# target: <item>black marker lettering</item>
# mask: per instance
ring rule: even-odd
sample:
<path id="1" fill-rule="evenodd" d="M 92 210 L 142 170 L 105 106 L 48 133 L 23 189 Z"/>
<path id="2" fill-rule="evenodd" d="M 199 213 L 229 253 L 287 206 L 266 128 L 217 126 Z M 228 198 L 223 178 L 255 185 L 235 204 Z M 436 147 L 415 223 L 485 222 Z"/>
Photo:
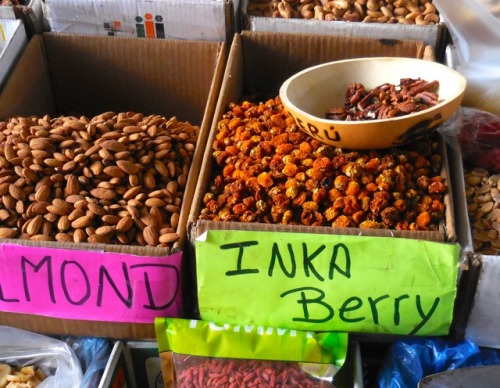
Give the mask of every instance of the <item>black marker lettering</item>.
<path id="1" fill-rule="evenodd" d="M 282 298 L 290 294 L 300 292 L 300 298 L 296 301 L 298 304 L 302 304 L 303 312 L 303 318 L 292 318 L 293 321 L 297 321 L 317 323 L 325 322 L 333 318 L 334 314 L 334 311 L 332 307 L 323 301 L 325 294 L 321 289 L 310 287 L 300 287 L 302 288 L 293 289 L 285 292 L 280 295 L 281 299 Z M 310 304 L 323 306 L 326 310 L 327 314 L 324 318 L 310 318 L 308 306 Z M 307 298 L 305 291 L 310 291 L 317 296 L 313 297 Z"/>
<path id="2" fill-rule="evenodd" d="M 315 275 L 318 280 L 323 281 L 324 281 L 324 279 L 316 270 L 312 264 L 312 260 L 318 256 L 325 248 L 325 245 L 320 246 L 319 248 L 310 255 L 308 255 L 307 249 L 307 245 L 306 243 L 302 243 L 303 249 L 303 260 L 304 272 L 306 277 L 310 277 L 309 268 L 314 275 Z"/>
<path id="3" fill-rule="evenodd" d="M 3 291 L 1 285 L 0 286 L 0 301 L 5 302 L 19 302 L 19 299 L 14 298 L 10 298 L 10 299 L 5 297 L 3 293 Z"/>
<path id="4" fill-rule="evenodd" d="M 67 301 L 71 304 L 76 305 L 83 305 L 89 298 L 91 294 L 91 289 L 90 282 L 86 273 L 82 265 L 75 261 L 67 261 L 65 260 L 62 264 L 60 270 L 61 285 Z M 86 294 L 82 296 L 80 300 L 76 301 L 72 300 L 71 296 L 69 294 L 68 288 L 66 282 L 66 275 L 65 277 L 66 267 L 71 264 L 75 265 L 80 271 L 85 282 Z M 71 287 L 74 289 L 81 289 L 82 285 L 79 283 L 77 287 Z"/>
<path id="5" fill-rule="evenodd" d="M 125 297 L 122 295 L 108 271 L 104 266 L 100 265 L 99 276 L 99 284 L 97 302 L 97 306 L 102 306 L 102 301 L 104 289 L 104 278 L 106 278 L 116 294 L 126 307 L 131 308 L 132 306 L 132 300 L 133 292 L 127 267 L 126 263 L 122 263 L 122 267 L 126 285 L 127 289 L 127 296 Z"/>
<path id="6" fill-rule="evenodd" d="M 408 293 L 395 298 L 394 303 L 394 323 L 396 326 L 399 325 L 400 321 L 400 301 L 402 301 L 404 299 L 408 299 L 409 297 Z"/>
<path id="7" fill-rule="evenodd" d="M 336 131 L 333 132 L 335 136 L 335 137 L 332 138 L 330 135 L 331 132 L 324 130 L 323 133 L 325 138 L 331 141 L 340 141 L 341 139 L 341 138 L 338 132 Z M 331 128 L 330 126 L 330 130 L 333 130 L 332 126 Z"/>
<path id="8" fill-rule="evenodd" d="M 423 318 L 420 324 L 415 327 L 415 329 L 410 332 L 409 335 L 415 335 L 429 320 L 432 315 L 435 311 L 440 301 L 439 297 L 435 298 L 434 302 L 429 311 L 426 315 L 424 311 L 423 311 L 421 303 L 421 299 L 420 295 L 416 295 L 416 306 L 419 314 L 421 318 Z"/>
<path id="9" fill-rule="evenodd" d="M 333 281 L 334 272 L 337 271 L 341 274 L 347 278 L 351 278 L 350 266 L 351 268 L 351 262 L 349 250 L 345 244 L 340 243 L 335 245 L 330 263 L 329 274 L 329 279 Z M 345 259 L 344 270 L 339 266 L 337 264 L 337 258 L 339 254 L 339 249 L 343 249 Z"/>
<path id="10" fill-rule="evenodd" d="M 307 123 L 308 132 L 312 134 L 318 135 L 317 134 L 319 133 L 319 129 L 314 125 L 310 123 Z"/>
<path id="11" fill-rule="evenodd" d="M 154 294 L 155 294 L 151 288 L 151 284 L 149 280 L 149 276 L 147 271 L 143 271 L 145 285 L 148 297 L 149 304 L 143 305 L 144 309 L 155 310 L 162 310 L 167 308 L 171 306 L 174 302 L 179 291 L 179 282 L 180 276 L 179 271 L 177 267 L 173 265 L 147 264 L 137 264 L 135 265 L 131 265 L 129 269 L 142 268 L 155 268 L 157 271 L 160 268 L 172 269 L 175 275 L 175 291 L 170 300 L 164 304 L 157 306 L 154 300 Z"/>
<path id="12" fill-rule="evenodd" d="M 372 313 L 373 320 L 375 324 L 379 324 L 378 315 L 378 311 L 376 306 L 378 302 L 382 301 L 381 300 L 389 298 L 389 295 L 384 295 L 374 299 L 368 296 L 368 302 L 369 302 Z"/>
<path id="13" fill-rule="evenodd" d="M 295 277 L 296 271 L 296 264 L 295 255 L 292 246 L 289 242 L 287 245 L 290 256 L 290 265 L 291 267 L 289 272 L 284 263 L 283 259 L 279 250 L 279 247 L 277 243 L 273 243 L 271 259 L 269 267 L 268 274 L 270 277 L 273 276 L 273 273 L 276 260 L 277 259 L 280 267 L 284 275 L 290 278 Z"/>
<path id="14" fill-rule="evenodd" d="M 345 313 L 348 313 L 357 310 L 362 307 L 363 303 L 361 298 L 357 297 L 350 297 L 343 303 L 339 310 L 339 317 L 342 321 L 352 323 L 361 321 L 365 319 L 365 317 L 364 316 L 355 318 L 349 318 L 345 316 Z"/>
<path id="15" fill-rule="evenodd" d="M 45 256 L 36 266 L 28 259 L 22 256 L 21 263 L 21 268 L 23 276 L 23 285 L 25 296 L 27 301 L 31 301 L 29 290 L 28 281 L 27 277 L 28 271 L 26 267 L 29 266 L 33 268 L 34 272 L 38 272 L 45 264 L 47 267 L 47 275 L 49 292 L 52 303 L 56 303 L 54 291 L 52 269 L 52 260 L 51 256 Z"/>
<path id="16" fill-rule="evenodd" d="M 249 247 L 251 246 L 258 245 L 258 241 L 248 241 L 244 242 L 225 244 L 220 246 L 220 249 L 224 250 L 237 248 L 238 250 L 237 269 L 225 272 L 226 276 L 242 275 L 243 274 L 257 273 L 261 272 L 257 269 L 243 269 L 242 266 L 243 252 L 245 247 Z"/>

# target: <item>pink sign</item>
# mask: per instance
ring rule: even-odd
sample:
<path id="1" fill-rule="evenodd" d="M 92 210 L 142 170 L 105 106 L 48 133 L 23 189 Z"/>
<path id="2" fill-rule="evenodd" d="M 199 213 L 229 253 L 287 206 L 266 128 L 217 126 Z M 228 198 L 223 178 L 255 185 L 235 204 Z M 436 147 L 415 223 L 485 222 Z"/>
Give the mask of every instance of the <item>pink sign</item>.
<path id="1" fill-rule="evenodd" d="M 101 321 L 137 323 L 153 323 L 155 317 L 180 317 L 182 313 L 182 300 L 180 280 L 182 252 L 163 257 L 145 257 L 128 254 L 25 246 L 12 244 L 0 244 L 0 311 L 42 315 L 56 318 Z"/>

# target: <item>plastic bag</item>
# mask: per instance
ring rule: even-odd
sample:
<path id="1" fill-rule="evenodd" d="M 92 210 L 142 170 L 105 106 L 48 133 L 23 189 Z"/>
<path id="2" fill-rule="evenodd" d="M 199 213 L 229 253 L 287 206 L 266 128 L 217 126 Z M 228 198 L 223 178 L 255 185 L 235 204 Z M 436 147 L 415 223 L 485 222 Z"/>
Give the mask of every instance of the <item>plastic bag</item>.
<path id="1" fill-rule="evenodd" d="M 478 167 L 483 168 L 492 173 L 500 172 L 500 116 L 495 115 L 485 111 L 472 108 L 464 108 L 462 110 L 462 114 L 458 124 L 460 130 L 458 136 L 464 162 L 467 167 Z"/>
<path id="2" fill-rule="evenodd" d="M 110 342 L 103 338 L 79 337 L 67 337 L 64 340 L 71 348 L 79 359 L 83 374 L 82 380 L 80 388 L 94 388 L 98 386 L 108 362 L 112 350 L 112 346 Z"/>
<path id="3" fill-rule="evenodd" d="M 495 365 L 500 365 L 500 353 L 492 349 L 480 349 L 475 343 L 465 340 L 459 343 L 437 338 L 416 338 L 404 341 L 396 341 L 391 347 L 387 358 L 380 372 L 378 381 L 380 387 L 389 388 L 416 388 L 421 379 L 432 374 L 465 367 Z"/>
<path id="4" fill-rule="evenodd" d="M 446 24 L 454 43 L 458 63 L 453 67 L 467 78 L 467 86 L 462 105 L 484 110 L 499 115 L 500 114 L 500 20 L 494 16 L 483 6 L 472 0 L 433 0 L 435 5 Z"/>
<path id="5" fill-rule="evenodd" d="M 75 354 L 65 342 L 42 335 L 27 331 L 7 326 L 0 326 L 0 362 L 8 364 L 12 366 L 24 366 L 31 365 L 39 367 L 48 377 L 37 387 L 42 388 L 79 388 L 82 380 L 82 373 L 80 363 Z"/>
<path id="6" fill-rule="evenodd" d="M 255 386 L 263 385 L 274 386 L 327 387 L 333 387 L 332 379 L 344 362 L 347 350 L 347 334 L 334 332 L 322 333 L 313 333 L 302 331 L 271 328 L 249 325 L 234 326 L 230 325 L 217 325 L 211 322 L 170 318 L 157 318 L 155 321 L 156 333 L 160 355 L 163 361 L 162 366 L 165 387 L 205 387 L 209 386 L 226 387 Z"/>

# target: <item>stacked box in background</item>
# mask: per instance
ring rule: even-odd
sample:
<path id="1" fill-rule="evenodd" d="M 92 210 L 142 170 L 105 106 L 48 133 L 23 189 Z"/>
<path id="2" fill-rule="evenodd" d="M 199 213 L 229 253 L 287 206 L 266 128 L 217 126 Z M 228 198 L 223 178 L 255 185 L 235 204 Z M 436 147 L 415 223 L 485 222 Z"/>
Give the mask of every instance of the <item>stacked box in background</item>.
<path id="1" fill-rule="evenodd" d="M 77 34 L 138 37 L 144 38 L 206 40 L 223 41 L 231 39 L 233 31 L 233 16 L 232 3 L 225 0 L 210 1 L 202 0 L 180 1 L 166 0 L 147 1 L 127 0 L 118 1 L 108 0 L 45 0 L 44 5 L 44 17 L 49 31 Z"/>
<path id="2" fill-rule="evenodd" d="M 27 5 L 11 6 L 0 6 L 0 19 L 18 19 L 22 21 L 25 26 L 28 37 L 29 38 L 35 34 L 43 32 L 43 19 L 42 0 L 32 0 L 23 3 Z"/>
<path id="3" fill-rule="evenodd" d="M 346 36 L 350 36 L 379 39 L 388 41 L 388 43 L 393 40 L 410 40 L 421 41 L 430 46 L 435 53 L 436 60 L 441 61 L 448 38 L 445 24 L 441 20 L 438 24 L 430 25 L 409 25 L 382 23 L 375 23 L 316 20 L 308 20 L 301 18 L 275 18 L 251 15 L 248 11 L 249 4 L 252 0 L 242 0 L 241 5 L 241 30 L 277 32 L 282 33 L 305 33 L 323 35 Z"/>
<path id="4" fill-rule="evenodd" d="M 0 90 L 2 89 L 17 61 L 21 55 L 27 44 L 27 38 L 25 29 L 22 21 L 13 19 L 0 19 L 0 28 L 1 32 L 0 39 Z"/>

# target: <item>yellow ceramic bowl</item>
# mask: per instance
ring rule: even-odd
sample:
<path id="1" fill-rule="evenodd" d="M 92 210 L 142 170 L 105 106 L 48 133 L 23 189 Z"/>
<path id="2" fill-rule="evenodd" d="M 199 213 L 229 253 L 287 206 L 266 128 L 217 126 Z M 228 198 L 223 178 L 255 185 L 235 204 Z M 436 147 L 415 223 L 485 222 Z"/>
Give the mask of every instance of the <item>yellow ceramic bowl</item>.
<path id="1" fill-rule="evenodd" d="M 418 59 L 395 57 L 373 57 L 331 62 L 308 68 L 287 79 L 280 89 L 279 95 L 285 108 L 293 117 L 302 130 L 324 143 L 347 149 L 380 149 L 410 143 L 448 119 L 460 106 L 466 88 L 466 78 L 456 71 L 436 62 Z M 438 95 L 440 103 L 425 110 L 407 115 L 386 119 L 355 121 L 331 120 L 324 117 L 331 107 L 343 107 L 345 103 L 346 88 L 353 82 L 363 84 L 368 91 L 385 83 L 399 85 L 402 78 L 420 78 L 429 82 L 435 80 L 439 81 Z"/>

